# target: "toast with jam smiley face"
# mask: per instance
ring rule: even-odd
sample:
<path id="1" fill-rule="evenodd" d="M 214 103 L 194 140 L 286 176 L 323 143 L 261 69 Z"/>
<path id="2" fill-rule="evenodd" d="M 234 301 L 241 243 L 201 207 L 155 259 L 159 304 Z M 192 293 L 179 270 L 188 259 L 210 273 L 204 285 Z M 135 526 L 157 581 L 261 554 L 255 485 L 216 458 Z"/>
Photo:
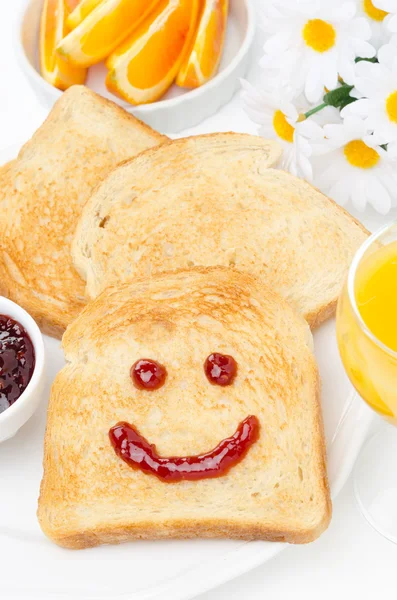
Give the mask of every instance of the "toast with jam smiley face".
<path id="1" fill-rule="evenodd" d="M 51 394 L 45 443 L 44 473 L 39 502 L 39 521 L 44 532 L 55 542 L 65 547 L 78 548 L 138 539 L 210 537 L 271 540 L 301 543 L 313 540 L 329 525 L 331 509 L 325 466 L 324 438 L 319 400 L 319 381 L 308 324 L 280 297 L 253 277 L 230 268 L 197 268 L 158 275 L 148 280 L 135 280 L 106 290 L 85 309 L 64 335 L 63 343 L 67 364 L 57 376 Z"/>

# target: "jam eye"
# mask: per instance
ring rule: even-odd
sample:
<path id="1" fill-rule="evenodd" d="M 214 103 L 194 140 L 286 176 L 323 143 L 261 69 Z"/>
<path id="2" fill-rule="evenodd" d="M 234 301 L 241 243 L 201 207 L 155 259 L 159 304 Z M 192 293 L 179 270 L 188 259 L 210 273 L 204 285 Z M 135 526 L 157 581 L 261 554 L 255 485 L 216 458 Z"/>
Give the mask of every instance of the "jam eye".
<path id="1" fill-rule="evenodd" d="M 149 359 L 140 359 L 131 367 L 130 376 L 135 386 L 139 389 L 151 391 L 159 389 L 164 385 L 167 374 L 166 368 L 157 362 Z"/>
<path id="2" fill-rule="evenodd" d="M 210 383 L 214 385 L 227 386 L 232 384 L 237 374 L 237 364 L 233 357 L 228 355 L 224 355 L 219 353 L 214 353 L 208 356 L 204 364 L 204 371 Z"/>

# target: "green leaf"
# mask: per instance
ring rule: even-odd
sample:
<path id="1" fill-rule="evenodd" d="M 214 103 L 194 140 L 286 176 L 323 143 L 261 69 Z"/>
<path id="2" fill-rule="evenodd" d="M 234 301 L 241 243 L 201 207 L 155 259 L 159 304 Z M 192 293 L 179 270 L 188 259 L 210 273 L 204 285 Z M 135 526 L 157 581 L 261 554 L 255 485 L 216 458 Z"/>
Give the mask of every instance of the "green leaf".
<path id="1" fill-rule="evenodd" d="M 373 63 L 377 63 L 379 62 L 377 58 L 378 57 L 367 58 L 357 57 L 355 60 L 356 63 L 363 61 L 365 61 Z"/>
<path id="2" fill-rule="evenodd" d="M 342 101 L 339 107 L 341 111 L 346 106 L 356 101 L 357 99 L 348 95 L 350 96 L 346 97 L 344 101 Z"/>
<path id="3" fill-rule="evenodd" d="M 342 108 L 352 102 L 356 100 L 350 96 L 350 93 L 353 88 L 354 87 L 350 85 L 345 84 L 329 92 L 324 96 L 323 100 L 325 104 L 338 108 Z"/>

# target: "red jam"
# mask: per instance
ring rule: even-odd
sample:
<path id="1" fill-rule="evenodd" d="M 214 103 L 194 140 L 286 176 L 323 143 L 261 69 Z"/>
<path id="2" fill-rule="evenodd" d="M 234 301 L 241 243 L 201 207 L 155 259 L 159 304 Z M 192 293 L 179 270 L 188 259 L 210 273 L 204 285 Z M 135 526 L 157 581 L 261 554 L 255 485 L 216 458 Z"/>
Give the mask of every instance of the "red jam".
<path id="1" fill-rule="evenodd" d="M 150 444 L 138 431 L 135 427 L 125 422 L 119 423 L 110 429 L 109 438 L 117 455 L 130 466 L 154 475 L 166 482 L 178 482 L 182 480 L 197 480 L 201 479 L 219 477 L 227 473 L 231 468 L 242 460 L 250 448 L 259 438 L 259 420 L 254 416 L 249 416 L 239 425 L 234 435 L 220 442 L 217 447 L 208 453 L 196 456 L 180 457 L 159 457 L 155 445 Z"/>
<path id="2" fill-rule="evenodd" d="M 138 389 L 143 389 L 151 391 L 158 389 L 164 385 L 167 374 L 166 368 L 155 361 L 148 359 L 139 359 L 131 368 L 131 377 L 134 384 Z"/>
<path id="3" fill-rule="evenodd" d="M 227 386 L 232 384 L 237 374 L 237 364 L 232 356 L 217 353 L 213 353 L 205 360 L 204 368 L 206 375 L 211 384 L 223 386 Z"/>
<path id="4" fill-rule="evenodd" d="M 35 365 L 35 357 L 33 345 L 30 338 L 25 330 L 20 324 L 9 317 L 4 315 L 0 315 L 0 414 L 17 401 L 28 385 L 33 373 Z"/>

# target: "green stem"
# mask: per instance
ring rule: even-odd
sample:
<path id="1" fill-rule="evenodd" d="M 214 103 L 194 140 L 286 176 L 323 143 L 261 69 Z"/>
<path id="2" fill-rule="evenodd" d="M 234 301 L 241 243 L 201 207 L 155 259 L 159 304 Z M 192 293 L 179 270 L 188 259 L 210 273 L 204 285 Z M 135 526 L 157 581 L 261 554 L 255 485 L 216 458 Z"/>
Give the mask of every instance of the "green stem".
<path id="1" fill-rule="evenodd" d="M 316 107 L 303 114 L 305 114 L 306 119 L 313 115 L 322 110 L 329 105 L 325 104 L 327 103 L 323 103 Z"/>

